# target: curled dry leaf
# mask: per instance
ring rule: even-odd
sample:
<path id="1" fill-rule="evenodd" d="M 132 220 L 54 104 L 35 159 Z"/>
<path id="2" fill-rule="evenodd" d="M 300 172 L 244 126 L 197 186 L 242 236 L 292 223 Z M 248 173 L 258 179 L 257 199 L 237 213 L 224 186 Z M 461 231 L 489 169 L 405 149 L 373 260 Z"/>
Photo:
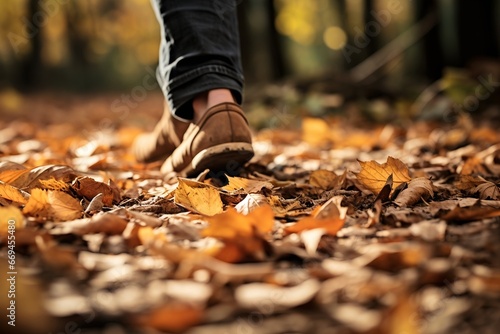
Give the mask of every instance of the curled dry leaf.
<path id="1" fill-rule="evenodd" d="M 242 201 L 235 206 L 236 211 L 245 215 L 247 215 L 251 212 L 255 210 L 257 208 L 268 204 L 267 200 L 265 196 L 260 194 L 248 194 Z"/>
<path id="2" fill-rule="evenodd" d="M 488 181 L 484 182 L 484 183 L 480 184 L 471 190 L 472 195 L 473 193 L 479 193 L 479 197 L 482 199 L 489 199 L 496 200 L 500 199 L 500 190 L 498 186 L 492 182 Z"/>
<path id="3" fill-rule="evenodd" d="M 426 200 L 429 198 L 435 196 L 432 187 L 432 182 L 428 179 L 423 177 L 412 179 L 412 181 L 408 184 L 408 187 L 399 194 L 394 202 L 396 204 L 399 206 L 410 206 L 415 204 L 421 200 L 421 199 Z"/>
<path id="4" fill-rule="evenodd" d="M 25 204 L 27 203 L 30 196 L 29 193 L 28 193 L 10 185 L 0 181 L 0 198 L 2 198 L 18 203 Z"/>
<path id="5" fill-rule="evenodd" d="M 411 180 L 408 168 L 402 161 L 389 156 L 386 163 L 380 164 L 374 160 L 366 162 L 358 161 L 361 166 L 361 171 L 355 174 L 361 184 L 376 195 L 382 190 L 391 174 L 393 175 L 393 186 L 396 187 L 405 182 L 409 182 Z"/>
<path id="6" fill-rule="evenodd" d="M 223 204 L 218 190 L 212 186 L 199 182 L 183 178 L 179 178 L 179 183 L 174 195 L 174 199 L 175 203 L 191 211 L 208 216 L 212 216 L 221 213 L 223 210 Z"/>
<path id="7" fill-rule="evenodd" d="M 72 182 L 71 187 L 77 194 L 84 197 L 88 200 L 92 200 L 97 194 L 102 194 L 102 201 L 105 206 L 112 206 L 113 202 L 114 195 L 113 191 L 110 186 L 102 182 L 95 181 L 93 178 L 87 177 L 79 177 Z"/>
<path id="8" fill-rule="evenodd" d="M 42 186 L 40 180 L 45 180 L 54 179 L 69 183 L 78 176 L 76 172 L 71 167 L 62 165 L 46 165 L 44 166 L 36 167 L 32 169 L 27 172 L 23 173 L 16 178 L 8 182 L 11 185 L 21 189 L 30 190 L 34 188 L 38 188 Z"/>
<path id="9" fill-rule="evenodd" d="M 73 220 L 82 217 L 83 209 L 78 200 L 63 192 L 47 190 L 43 190 L 36 188 L 31 190 L 31 195 L 22 212 L 27 215 L 32 216 L 60 221 Z"/>

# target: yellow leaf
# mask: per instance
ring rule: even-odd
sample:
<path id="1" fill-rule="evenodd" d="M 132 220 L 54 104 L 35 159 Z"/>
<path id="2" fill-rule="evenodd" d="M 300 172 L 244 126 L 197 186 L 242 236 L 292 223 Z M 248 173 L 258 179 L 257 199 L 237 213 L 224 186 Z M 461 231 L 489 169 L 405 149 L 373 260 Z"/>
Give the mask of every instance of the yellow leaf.
<path id="1" fill-rule="evenodd" d="M 174 195 L 174 199 L 175 203 L 191 211 L 208 216 L 212 216 L 217 214 L 223 212 L 223 204 L 218 190 L 212 186 L 199 182 L 183 178 L 179 178 L 179 183 Z"/>
<path id="2" fill-rule="evenodd" d="M 5 207 L 0 207 L 0 236 L 7 236 L 9 231 L 12 230 L 15 236 L 15 232 L 24 227 L 24 218 L 19 208 L 12 206 Z"/>
<path id="3" fill-rule="evenodd" d="M 49 190 L 55 190 L 67 192 L 70 189 L 68 184 L 66 182 L 52 178 L 51 179 L 45 180 L 39 180 L 41 185 L 41 188 Z"/>
<path id="4" fill-rule="evenodd" d="M 0 182 L 0 197 L 15 202 L 19 203 L 26 204 L 30 196 L 29 194 L 17 188 L 5 183 L 1 181 Z"/>
<path id="5" fill-rule="evenodd" d="M 63 192 L 57 191 L 47 191 L 36 188 L 31 190 L 31 196 L 23 210 L 24 214 L 42 218 L 58 220 L 59 221 L 65 221 L 80 218 L 84 210 L 78 200 Z"/>
<path id="6" fill-rule="evenodd" d="M 229 192 L 241 192 L 246 194 L 260 192 L 262 188 L 266 188 L 270 189 L 273 188 L 272 183 L 266 181 L 254 180 L 238 177 L 234 177 L 228 176 L 229 183 L 221 188 Z"/>
<path id="7" fill-rule="evenodd" d="M 408 168 L 402 161 L 389 156 L 386 163 L 380 165 L 378 162 L 374 161 L 365 162 L 359 161 L 362 170 L 356 175 L 361 184 L 376 195 L 379 193 L 386 183 L 388 178 L 392 173 L 393 177 L 393 189 L 397 188 L 400 184 L 411 181 Z"/>

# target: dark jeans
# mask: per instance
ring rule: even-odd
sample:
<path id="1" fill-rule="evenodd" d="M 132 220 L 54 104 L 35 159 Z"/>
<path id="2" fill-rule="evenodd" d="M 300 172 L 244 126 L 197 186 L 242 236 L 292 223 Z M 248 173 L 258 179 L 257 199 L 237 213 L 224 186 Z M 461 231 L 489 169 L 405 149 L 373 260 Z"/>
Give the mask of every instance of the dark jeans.
<path id="1" fill-rule="evenodd" d="M 197 94 L 216 88 L 226 88 L 231 90 L 237 102 L 242 103 L 243 77 L 240 56 L 240 49 L 237 17 L 236 12 L 237 0 L 151 0 L 161 27 L 161 39 L 159 63 L 157 71 L 157 78 L 171 110 L 174 115 L 181 119 L 191 119 L 193 112 L 191 102 Z"/>

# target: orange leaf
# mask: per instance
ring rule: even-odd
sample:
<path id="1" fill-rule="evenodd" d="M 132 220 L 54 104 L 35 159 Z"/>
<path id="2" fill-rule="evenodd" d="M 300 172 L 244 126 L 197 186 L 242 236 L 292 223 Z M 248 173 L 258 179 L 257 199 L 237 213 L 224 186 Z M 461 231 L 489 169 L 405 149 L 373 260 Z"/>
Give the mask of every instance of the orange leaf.
<path id="1" fill-rule="evenodd" d="M 136 320 L 140 326 L 153 328 L 160 331 L 169 332 L 180 333 L 197 324 L 203 319 L 204 313 L 202 309 L 186 305 L 182 305 L 166 305 L 156 309 L 147 314 L 139 316 Z"/>
<path id="2" fill-rule="evenodd" d="M 91 200 L 98 194 L 102 193 L 102 201 L 104 205 L 108 206 L 112 206 L 114 196 L 112 188 L 108 185 L 104 183 L 96 181 L 92 178 L 88 177 L 82 177 L 74 180 L 71 186 L 79 195 L 84 197 L 89 200 Z"/>
<path id="3" fill-rule="evenodd" d="M 63 192 L 57 191 L 47 191 L 36 188 L 31 190 L 31 196 L 23 210 L 23 214 L 61 221 L 65 221 L 80 218 L 84 210 L 78 200 Z"/>
<path id="4" fill-rule="evenodd" d="M 343 227 L 345 220 L 340 218 L 324 219 L 320 219 L 313 217 L 305 217 L 297 222 L 296 224 L 286 228 L 285 231 L 290 234 L 293 233 L 299 233 L 303 231 L 308 230 L 320 228 L 325 229 L 325 233 L 331 235 L 336 235 L 339 230 Z"/>
<path id="5" fill-rule="evenodd" d="M 2 198 L 13 201 L 14 202 L 25 204 L 27 203 L 30 196 L 29 194 L 17 188 L 5 183 L 1 181 L 0 182 L 0 198 Z"/>
<path id="6" fill-rule="evenodd" d="M 392 173 L 393 177 L 393 187 L 396 188 L 401 184 L 405 182 L 409 182 L 411 180 L 408 168 L 402 161 L 389 156 L 386 163 L 380 165 L 378 162 L 374 161 L 365 162 L 359 161 L 362 169 L 356 176 L 362 185 L 372 192 L 376 195 L 379 193 L 384 186 L 388 178 Z"/>

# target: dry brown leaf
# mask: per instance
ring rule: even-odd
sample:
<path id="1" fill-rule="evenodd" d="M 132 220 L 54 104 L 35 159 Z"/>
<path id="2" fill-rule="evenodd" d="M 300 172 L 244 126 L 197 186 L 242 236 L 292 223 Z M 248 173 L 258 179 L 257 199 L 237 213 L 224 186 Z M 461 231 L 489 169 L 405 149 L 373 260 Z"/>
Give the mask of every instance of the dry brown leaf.
<path id="1" fill-rule="evenodd" d="M 414 179 L 409 182 L 408 187 L 399 194 L 394 202 L 396 204 L 399 206 L 410 206 L 420 201 L 421 199 L 426 200 L 429 198 L 435 196 L 432 187 L 432 182 L 428 179 L 424 177 L 420 177 Z"/>
<path id="2" fill-rule="evenodd" d="M 478 221 L 487 218 L 500 217 L 500 209 L 498 208 L 489 207 L 476 205 L 469 207 L 456 207 L 452 210 L 441 217 L 441 219 L 448 221 L 464 222 L 473 221 Z"/>
<path id="3" fill-rule="evenodd" d="M 26 204 L 30 196 L 29 193 L 28 193 L 1 181 L 0 182 L 0 197 L 11 201 L 23 204 Z"/>
<path id="4" fill-rule="evenodd" d="M 341 175 L 337 175 L 333 172 L 328 170 L 318 170 L 312 172 L 309 178 L 310 184 L 316 187 L 318 187 L 324 190 L 339 190 L 343 185 L 345 181 L 346 177 L 346 171 Z"/>
<path id="5" fill-rule="evenodd" d="M 464 163 L 459 170 L 459 174 L 461 175 L 465 175 L 478 174 L 487 175 L 488 173 L 486 169 L 483 164 L 483 160 L 479 157 L 475 156 L 467 159 Z"/>
<path id="6" fill-rule="evenodd" d="M 44 166 L 36 167 L 26 172 L 21 173 L 19 172 L 15 172 L 5 176 L 11 179 L 7 182 L 11 185 L 24 190 L 30 190 L 34 188 L 41 187 L 40 180 L 56 179 L 65 182 L 70 182 L 77 177 L 77 173 L 69 166 L 57 165 L 48 165 Z M 14 178 L 14 174 L 18 174 Z"/>
<path id="7" fill-rule="evenodd" d="M 271 189 L 273 188 L 273 184 L 267 181 L 255 180 L 248 179 L 239 177 L 234 177 L 228 176 L 229 183 L 226 186 L 222 187 L 222 189 L 232 193 L 242 193 L 247 194 L 260 192 L 264 188 Z"/>
<path id="8" fill-rule="evenodd" d="M 22 213 L 18 207 L 12 206 L 8 206 L 6 207 L 0 207 L 0 236 L 3 237 L 8 235 L 11 230 L 14 236 L 18 231 L 24 227 L 24 218 Z"/>
<path id="9" fill-rule="evenodd" d="M 199 182 L 183 178 L 179 178 L 179 183 L 174 195 L 174 199 L 175 203 L 191 211 L 208 216 L 212 216 L 223 212 L 223 204 L 218 190 L 212 186 Z"/>
<path id="10" fill-rule="evenodd" d="M 104 205 L 109 206 L 113 206 L 114 193 L 110 186 L 102 182 L 99 182 L 89 177 L 79 177 L 72 182 L 71 187 L 77 194 L 84 197 L 88 200 L 92 200 L 97 194 L 102 194 L 102 201 Z"/>
<path id="11" fill-rule="evenodd" d="M 174 333 L 180 333 L 185 331 L 189 328 L 201 322 L 204 316 L 204 311 L 200 308 L 189 305 L 177 304 L 179 305 L 169 304 L 151 311 L 146 314 L 138 316 L 135 320 L 138 326 L 153 328 L 160 331 Z"/>
<path id="12" fill-rule="evenodd" d="M 488 181 L 485 181 L 485 182 L 477 186 L 470 191 L 471 194 L 479 193 L 479 197 L 482 199 L 487 199 L 496 200 L 500 199 L 500 190 L 498 186 L 492 182 Z"/>
<path id="13" fill-rule="evenodd" d="M 361 184 L 376 195 L 379 193 L 386 183 L 388 178 L 392 173 L 393 177 L 393 184 L 395 188 L 404 182 L 408 182 L 411 180 L 408 168 L 402 161 L 389 156 L 386 163 L 380 164 L 374 160 L 366 162 L 358 161 L 361 166 L 361 171 L 355 174 L 357 178 L 361 183 Z"/>
<path id="14" fill-rule="evenodd" d="M 43 190 L 36 188 L 31 190 L 31 196 L 23 210 L 24 214 L 41 218 L 52 219 L 59 221 L 73 220 L 82 217 L 83 209 L 78 200 L 63 192 L 47 190 Z"/>
<path id="15" fill-rule="evenodd" d="M 480 176 L 466 175 L 459 175 L 457 180 L 454 184 L 457 189 L 465 191 L 469 191 L 475 187 L 485 182 L 486 182 L 486 180 Z"/>

